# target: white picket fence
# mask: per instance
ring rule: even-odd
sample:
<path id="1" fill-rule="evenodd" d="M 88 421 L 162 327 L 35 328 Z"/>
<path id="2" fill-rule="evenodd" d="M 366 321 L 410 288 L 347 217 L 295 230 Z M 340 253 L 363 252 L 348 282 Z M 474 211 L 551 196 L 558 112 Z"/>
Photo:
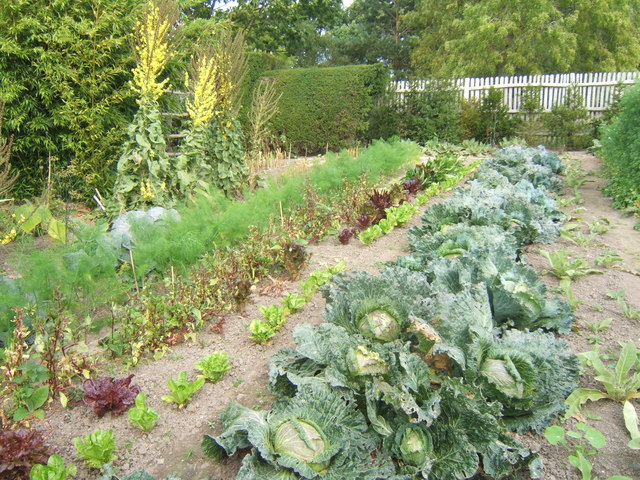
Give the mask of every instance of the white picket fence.
<path id="1" fill-rule="evenodd" d="M 578 87 L 586 108 L 592 116 L 596 116 L 607 109 L 612 100 L 616 87 L 621 84 L 626 85 L 632 85 L 640 76 L 640 71 L 630 72 L 572 73 L 560 74 L 550 74 L 526 76 L 470 77 L 451 80 L 450 83 L 460 89 L 461 97 L 467 100 L 472 99 L 481 99 L 486 95 L 491 87 L 503 91 L 503 102 L 507 105 L 509 113 L 520 113 L 522 90 L 528 87 L 540 87 L 540 99 L 544 111 L 550 111 L 554 106 L 563 104 L 568 87 L 573 86 Z M 392 81 L 389 90 L 390 94 L 395 92 L 395 102 L 402 104 L 406 101 L 406 93 L 413 91 L 423 91 L 430 80 L 418 80 L 416 81 Z"/>

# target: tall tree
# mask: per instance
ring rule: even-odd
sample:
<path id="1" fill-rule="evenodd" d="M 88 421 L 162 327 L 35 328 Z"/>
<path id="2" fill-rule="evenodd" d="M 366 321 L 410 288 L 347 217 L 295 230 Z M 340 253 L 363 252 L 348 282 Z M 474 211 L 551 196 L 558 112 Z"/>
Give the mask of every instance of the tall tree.
<path id="1" fill-rule="evenodd" d="M 640 63 L 640 0 L 567 0 L 558 2 L 565 16 L 572 16 L 576 18 L 570 31 L 576 35 L 577 44 L 571 70 L 577 72 L 618 71 L 623 70 L 635 70 Z"/>
<path id="2" fill-rule="evenodd" d="M 76 180 L 70 188 L 77 188 L 80 195 L 85 195 L 95 186 L 103 186 L 109 179 L 134 103 L 128 85 L 133 57 L 128 40 L 140 0 L 14 0 L 0 2 L 0 97 L 6 99 L 5 130 L 15 138 L 12 163 L 20 173 L 17 195 L 36 194 L 47 176 L 47 161 L 50 155 L 59 158 L 55 174 L 66 168 Z"/>
<path id="3" fill-rule="evenodd" d="M 321 42 L 320 37 L 328 29 L 339 23 L 343 13 L 341 0 L 239 0 L 237 6 L 231 9 L 230 18 L 244 32 L 247 42 L 259 50 L 270 52 L 284 51 L 289 55 L 298 57 L 301 64 L 316 63 L 318 52 L 317 44 Z"/>
<path id="4" fill-rule="evenodd" d="M 432 24 L 437 24 L 436 35 L 428 33 L 420 38 L 414 52 L 414 60 L 417 70 L 425 74 L 434 74 L 440 76 L 477 76 L 531 74 L 546 72 L 565 71 L 570 68 L 576 47 L 576 37 L 571 31 L 575 18 L 571 15 L 565 17 L 552 0 L 533 0 L 526 2 L 515 2 L 507 0 L 487 0 L 458 3 L 440 13 L 441 1 L 421 0 L 418 14 L 415 18 L 419 24 L 428 19 L 423 25 L 425 30 Z M 425 61 L 433 52 L 436 56 Z"/>

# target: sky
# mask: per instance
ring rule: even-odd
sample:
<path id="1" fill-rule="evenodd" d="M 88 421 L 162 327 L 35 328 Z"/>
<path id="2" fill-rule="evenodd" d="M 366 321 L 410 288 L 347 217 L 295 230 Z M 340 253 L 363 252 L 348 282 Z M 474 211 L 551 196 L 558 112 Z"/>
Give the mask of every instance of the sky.
<path id="1" fill-rule="evenodd" d="M 353 0 L 343 0 L 343 5 L 345 8 L 350 6 L 353 2 Z"/>

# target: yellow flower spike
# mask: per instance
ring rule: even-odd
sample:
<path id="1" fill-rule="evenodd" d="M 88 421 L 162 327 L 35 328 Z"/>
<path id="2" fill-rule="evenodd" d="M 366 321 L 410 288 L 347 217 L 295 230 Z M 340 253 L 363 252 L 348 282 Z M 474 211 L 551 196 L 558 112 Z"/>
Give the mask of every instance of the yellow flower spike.
<path id="1" fill-rule="evenodd" d="M 138 62 L 133 72 L 133 88 L 140 96 L 157 100 L 162 94 L 169 80 L 158 81 L 158 78 L 171 55 L 171 50 L 169 42 L 172 32 L 172 26 L 168 16 L 163 14 L 152 0 L 148 2 L 143 20 L 136 22 L 136 34 L 135 51 Z"/>

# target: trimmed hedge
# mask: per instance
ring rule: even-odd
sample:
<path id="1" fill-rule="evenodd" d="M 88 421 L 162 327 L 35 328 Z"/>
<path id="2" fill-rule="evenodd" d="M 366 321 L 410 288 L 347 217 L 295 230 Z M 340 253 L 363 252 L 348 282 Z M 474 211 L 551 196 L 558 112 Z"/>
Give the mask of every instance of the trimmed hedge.
<path id="1" fill-rule="evenodd" d="M 384 93 L 388 80 L 388 71 L 383 65 L 359 65 L 339 67 L 278 70 L 264 73 L 276 80 L 276 87 L 282 94 L 279 107 L 279 112 L 272 121 L 274 129 L 278 135 L 284 135 L 286 144 L 296 153 L 305 154 L 315 154 L 350 146 L 366 132 L 368 125 L 368 119 L 376 98 Z"/>

